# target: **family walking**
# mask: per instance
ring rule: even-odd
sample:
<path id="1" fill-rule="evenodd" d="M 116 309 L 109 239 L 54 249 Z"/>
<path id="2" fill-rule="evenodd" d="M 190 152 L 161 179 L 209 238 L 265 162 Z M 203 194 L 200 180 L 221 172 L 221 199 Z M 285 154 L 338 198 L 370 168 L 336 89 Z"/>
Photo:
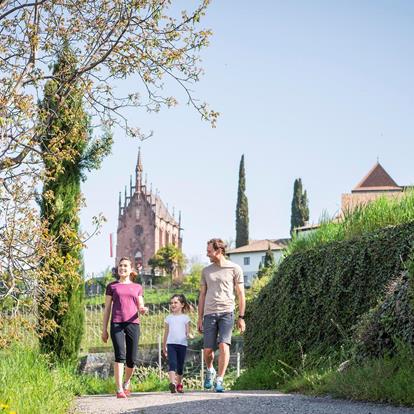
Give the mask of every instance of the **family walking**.
<path id="1" fill-rule="evenodd" d="M 224 378 L 229 361 L 232 330 L 236 320 L 237 327 L 242 334 L 245 330 L 244 314 L 245 310 L 245 297 L 242 271 L 241 267 L 225 258 L 226 244 L 220 239 L 210 239 L 207 244 L 207 254 L 211 264 L 203 269 L 200 284 L 197 330 L 203 334 L 204 356 L 207 369 L 204 381 L 204 388 L 224 392 Z M 102 340 L 106 343 L 111 336 L 115 356 L 114 371 L 117 398 L 127 398 L 131 391 L 131 379 L 136 365 L 140 332 L 140 315 L 146 314 L 149 310 L 144 304 L 142 285 L 135 283 L 136 272 L 132 271 L 132 261 L 124 256 L 119 261 L 117 269 L 117 280 L 106 286 L 106 295 L 102 334 Z M 165 319 L 165 326 L 163 342 L 163 351 L 168 360 L 169 390 L 173 393 L 183 393 L 183 368 L 189 339 L 192 335 L 189 313 L 191 308 L 183 294 L 172 295 L 170 302 L 171 313 Z M 215 352 L 218 348 L 219 352 L 217 372 L 214 367 Z M 238 314 L 236 319 L 235 312 L 235 294 L 238 299 Z M 110 319 L 110 336 L 108 332 L 108 323 Z"/>

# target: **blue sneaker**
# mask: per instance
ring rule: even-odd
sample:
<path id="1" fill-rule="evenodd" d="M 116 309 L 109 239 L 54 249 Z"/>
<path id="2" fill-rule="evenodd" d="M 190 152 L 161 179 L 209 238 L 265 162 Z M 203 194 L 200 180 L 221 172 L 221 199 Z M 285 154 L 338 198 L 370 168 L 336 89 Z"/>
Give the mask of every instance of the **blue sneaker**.
<path id="1" fill-rule="evenodd" d="M 214 380 L 216 375 L 216 372 L 214 368 L 210 369 L 207 369 L 204 381 L 204 388 L 207 389 L 211 389 L 213 385 Z"/>
<path id="2" fill-rule="evenodd" d="M 215 384 L 215 392 L 220 392 L 218 393 L 224 392 L 223 380 L 222 378 L 218 378 Z"/>

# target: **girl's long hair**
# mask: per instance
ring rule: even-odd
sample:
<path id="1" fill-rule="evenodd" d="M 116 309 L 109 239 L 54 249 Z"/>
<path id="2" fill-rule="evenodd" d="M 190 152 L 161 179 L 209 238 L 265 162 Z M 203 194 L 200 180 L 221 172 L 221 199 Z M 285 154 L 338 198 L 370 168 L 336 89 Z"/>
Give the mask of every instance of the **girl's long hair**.
<path id="1" fill-rule="evenodd" d="M 177 298 L 181 304 L 183 304 L 182 312 L 184 313 L 188 313 L 192 311 L 193 309 L 189 302 L 187 300 L 184 294 L 175 294 L 169 299 L 172 300 L 173 298 Z"/>

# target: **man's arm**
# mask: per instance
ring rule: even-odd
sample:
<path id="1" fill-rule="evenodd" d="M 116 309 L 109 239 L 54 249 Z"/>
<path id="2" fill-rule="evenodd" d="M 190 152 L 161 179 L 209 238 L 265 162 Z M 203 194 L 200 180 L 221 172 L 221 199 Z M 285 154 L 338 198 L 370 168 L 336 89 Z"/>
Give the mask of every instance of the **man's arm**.
<path id="1" fill-rule="evenodd" d="M 245 295 L 244 284 L 242 283 L 237 283 L 236 286 L 236 294 L 238 298 L 239 310 L 239 316 L 237 320 L 237 326 L 240 332 L 241 333 L 242 333 L 246 330 L 244 318 L 246 305 Z"/>
<path id="2" fill-rule="evenodd" d="M 207 286 L 203 284 L 200 288 L 199 298 L 198 305 L 198 325 L 197 323 L 198 330 L 201 334 L 203 331 L 203 324 L 204 308 Z"/>

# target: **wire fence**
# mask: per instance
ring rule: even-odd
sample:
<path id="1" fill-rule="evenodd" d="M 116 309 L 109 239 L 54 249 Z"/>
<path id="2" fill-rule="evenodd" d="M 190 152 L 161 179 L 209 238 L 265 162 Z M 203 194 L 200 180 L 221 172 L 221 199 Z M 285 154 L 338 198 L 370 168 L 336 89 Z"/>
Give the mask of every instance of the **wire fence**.
<path id="1" fill-rule="evenodd" d="M 158 373 L 159 379 L 165 378 L 168 368 L 168 363 L 162 352 L 162 340 L 164 328 L 164 322 L 166 317 L 170 312 L 167 307 L 154 305 L 150 305 L 148 314 L 140 317 L 140 335 L 138 359 L 138 366 L 150 368 Z M 184 371 L 184 377 L 190 380 L 192 388 L 202 388 L 202 381 L 205 371 L 203 350 L 202 347 L 202 337 L 197 331 L 197 312 L 190 312 L 189 316 L 191 320 L 192 332 L 196 336 L 191 340 L 187 350 Z M 85 332 L 82 344 L 82 348 L 84 352 L 112 352 L 112 345 L 109 340 L 105 345 L 101 339 L 104 305 L 89 305 L 85 310 Z M 242 338 L 235 336 L 232 344 L 228 369 L 234 379 L 239 376 L 243 365 L 243 353 Z M 196 309 L 196 304 L 192 303 L 193 308 Z"/>

